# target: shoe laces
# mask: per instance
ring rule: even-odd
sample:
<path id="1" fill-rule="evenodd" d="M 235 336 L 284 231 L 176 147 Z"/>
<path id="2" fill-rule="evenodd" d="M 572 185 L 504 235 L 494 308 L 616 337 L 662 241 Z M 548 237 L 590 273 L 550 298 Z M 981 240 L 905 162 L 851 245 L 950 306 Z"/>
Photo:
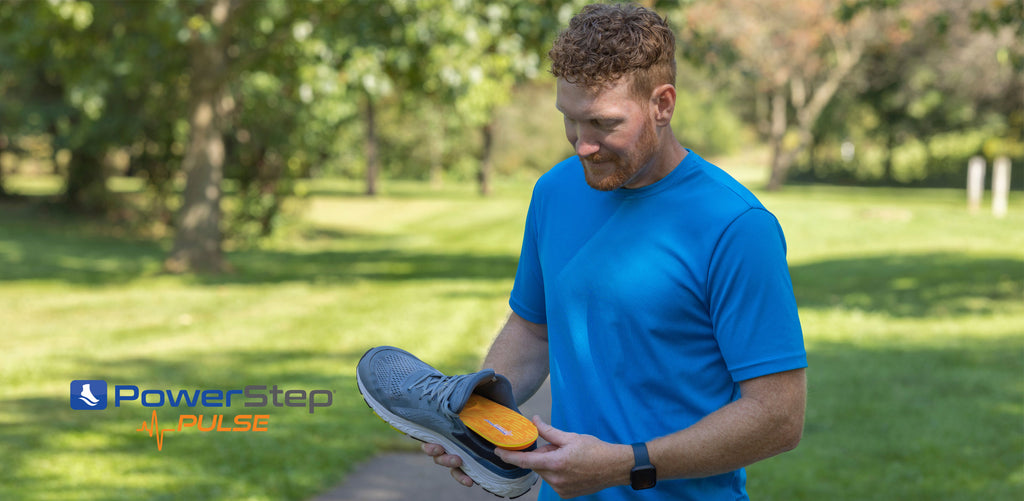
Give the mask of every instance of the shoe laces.
<path id="1" fill-rule="evenodd" d="M 457 390 L 459 380 L 464 379 L 466 375 L 454 376 L 445 376 L 434 374 L 426 374 L 418 379 L 408 388 L 413 389 L 422 388 L 422 393 L 419 398 L 421 400 L 425 398 L 430 400 L 436 407 L 440 411 L 447 407 L 448 412 L 453 412 L 450 405 L 450 397 Z"/>

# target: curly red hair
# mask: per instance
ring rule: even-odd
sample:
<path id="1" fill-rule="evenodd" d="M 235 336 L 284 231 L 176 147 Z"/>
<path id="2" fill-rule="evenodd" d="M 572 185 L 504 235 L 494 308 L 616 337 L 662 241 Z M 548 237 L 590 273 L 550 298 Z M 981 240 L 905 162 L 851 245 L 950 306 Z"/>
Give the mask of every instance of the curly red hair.
<path id="1" fill-rule="evenodd" d="M 632 90 L 637 99 L 646 99 L 657 85 L 675 84 L 676 71 L 675 56 L 675 38 L 665 19 L 654 12 L 641 6 L 630 4 L 593 4 L 585 7 L 571 19 L 568 27 L 557 36 L 549 53 L 552 74 L 572 84 L 594 90 L 611 85 L 624 76 L 632 76 Z"/>

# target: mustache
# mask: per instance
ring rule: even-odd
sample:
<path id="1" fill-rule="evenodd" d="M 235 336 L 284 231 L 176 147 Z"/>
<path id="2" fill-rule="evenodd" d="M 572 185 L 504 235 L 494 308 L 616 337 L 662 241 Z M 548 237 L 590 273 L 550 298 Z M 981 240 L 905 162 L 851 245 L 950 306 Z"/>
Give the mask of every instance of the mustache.
<path id="1" fill-rule="evenodd" d="M 618 156 L 613 154 L 607 153 L 597 152 L 590 155 L 580 158 L 584 161 L 591 163 L 603 163 L 617 160 Z"/>

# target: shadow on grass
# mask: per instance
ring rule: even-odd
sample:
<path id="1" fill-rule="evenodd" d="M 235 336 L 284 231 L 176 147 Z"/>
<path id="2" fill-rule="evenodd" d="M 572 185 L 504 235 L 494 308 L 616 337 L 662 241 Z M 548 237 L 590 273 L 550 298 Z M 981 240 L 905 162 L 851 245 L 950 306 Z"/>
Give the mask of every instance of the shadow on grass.
<path id="1" fill-rule="evenodd" d="M 215 284 L 243 283 L 248 284 L 294 281 L 307 281 L 313 283 L 342 283 L 356 280 L 391 281 L 459 279 L 506 279 L 514 277 L 518 256 L 512 255 L 414 252 L 394 249 L 360 251 L 326 251 L 310 253 L 301 253 L 270 251 L 257 251 L 234 253 L 229 259 L 238 269 L 237 273 L 212 276 L 201 276 L 196 278 L 200 283 Z"/>
<path id="2" fill-rule="evenodd" d="M 792 266 L 790 270 L 798 304 L 802 308 L 823 308 L 840 307 L 871 312 L 882 312 L 894 317 L 920 317 L 974 313 L 989 313 L 1003 301 L 1024 301 L 1024 259 L 1012 257 L 978 257 L 947 253 L 925 253 L 866 257 L 823 261 Z"/>
<path id="3" fill-rule="evenodd" d="M 43 279 L 54 279 L 80 285 L 98 285 L 127 282 L 159 269 L 163 250 L 158 242 L 116 236 L 118 229 L 112 225 L 97 232 L 95 219 L 71 215 L 61 212 L 28 204 L 0 204 L 0 281 Z"/>
<path id="4" fill-rule="evenodd" d="M 816 343 L 809 352 L 807 416 L 804 437 L 798 449 L 750 468 L 750 491 L 762 499 L 787 500 L 848 499 L 941 499 L 945 500 L 1016 499 L 1024 485 L 1019 473 L 1024 466 L 1024 433 L 1020 432 L 1024 416 L 1024 388 L 1020 384 L 1024 366 L 1024 340 L 1019 338 L 985 339 L 968 332 L 960 346 L 935 348 L 871 348 L 845 343 Z"/>
<path id="5" fill-rule="evenodd" d="M 790 267 L 799 306 L 806 308 L 838 307 L 883 312 L 895 317 L 911 317 L 988 312 L 1000 302 L 1024 299 L 1024 259 L 1013 257 L 979 257 L 948 253 L 926 253 L 845 258 L 797 265 Z M 306 253 L 271 250 L 239 251 L 228 256 L 238 270 L 231 274 L 193 277 L 200 284 L 257 284 L 299 281 L 330 284 L 366 280 L 372 281 L 509 279 L 515 275 L 516 255 L 429 252 L 402 250 L 400 245 L 389 246 L 389 236 L 339 233 L 327 229 L 309 238 L 333 241 L 358 241 L 362 248 L 351 250 L 330 250 Z M 105 285 L 123 283 L 158 274 L 166 251 L 157 242 L 125 239 L 82 231 L 66 218 L 48 219 L 7 214 L 0 218 L 0 281 L 43 279 L 79 285 Z"/>
<path id="6" fill-rule="evenodd" d="M 389 281 L 455 279 L 508 279 L 515 274 L 517 255 L 405 251 L 398 244 L 390 248 L 387 236 L 343 233 L 319 229 L 313 238 L 339 241 L 356 239 L 365 250 L 331 250 L 315 252 L 287 252 L 271 250 L 252 250 L 229 253 L 228 258 L 237 271 L 229 274 L 195 276 L 194 280 L 201 284 L 254 284 L 305 281 L 313 283 L 341 283 L 359 280 Z M 166 251 L 158 242 L 120 238 L 82 230 L 69 219 L 44 219 L 34 216 L 22 220 L 9 216 L 0 218 L 0 281 L 35 280 L 55 280 L 77 285 L 104 285 L 119 284 L 159 274 Z"/>
<path id="7" fill-rule="evenodd" d="M 5 424 L 0 426 L 1 464 L 0 498 L 61 498 L 67 491 L 87 499 L 233 499 L 264 497 L 271 499 L 306 499 L 341 480 L 344 473 L 381 450 L 414 448 L 416 443 L 393 431 L 371 413 L 359 395 L 352 373 L 364 349 L 335 350 L 226 351 L 124 358 L 108 364 L 85 358 L 75 361 L 76 372 L 108 381 L 108 408 L 103 411 L 71 411 L 67 398 L 21 398 L 2 401 Z M 248 385 L 267 385 L 265 407 L 244 407 L 245 402 L 261 403 L 240 397 L 231 407 L 157 407 L 159 428 L 175 427 L 181 414 L 223 415 L 228 427 L 238 414 L 267 414 L 267 432 L 200 432 L 195 429 L 164 432 L 163 450 L 157 450 L 156 439 L 138 428 L 150 423 L 153 409 L 132 401 L 113 406 L 116 384 L 136 384 L 142 389 L 240 389 Z M 281 390 L 327 390 L 332 392 L 332 404 L 310 413 L 307 406 L 290 406 L 282 393 L 276 406 L 269 391 L 274 384 Z M 116 476 L 77 478 L 69 472 L 59 473 L 38 466 L 45 463 L 69 470 L 85 461 Z M 479 362 L 462 353 L 440 365 L 461 370 Z M 168 485 L 168 475 L 176 478 Z"/>
<path id="8" fill-rule="evenodd" d="M 184 355 L 127 358 L 110 365 L 84 359 L 75 364 L 85 375 L 106 379 L 109 384 L 137 384 L 144 389 L 234 389 L 250 384 L 280 385 L 281 389 L 334 390 L 333 405 L 310 414 L 305 408 L 274 407 L 250 408 L 158 408 L 161 423 L 173 425 L 180 414 L 224 414 L 229 421 L 236 414 L 269 414 L 268 432 L 240 433 L 200 432 L 194 429 L 165 433 L 162 452 L 157 450 L 155 439 L 137 428 L 149 420 L 153 410 L 133 402 L 103 411 L 70 411 L 67 398 L 17 398 L 2 401 L 4 421 L 0 429 L 0 497 L 7 499 L 61 498 L 69 492 L 87 499 L 235 499 L 239 498 L 306 499 L 340 481 L 345 472 L 382 449 L 411 448 L 416 444 L 382 424 L 360 400 L 351 371 L 363 349 L 345 350 L 286 350 L 271 352 L 233 351 Z M 853 344 L 815 344 L 810 354 L 808 413 L 804 439 L 799 449 L 751 468 L 751 490 L 763 499 L 876 499 L 881 492 L 889 499 L 1008 499 L 1022 487 L 1014 475 L 1024 464 L 1021 459 L 1024 388 L 1018 382 L 1024 363 L 1020 338 L 966 340 L 964 346 L 936 348 L 867 348 Z M 112 475 L 77 478 L 72 472 L 104 467 Z M 444 365 L 465 363 L 458 356 Z"/>
<path id="9" fill-rule="evenodd" d="M 81 377 L 99 378 L 108 381 L 108 409 L 101 411 L 71 411 L 68 398 L 9 398 L 2 401 L 4 422 L 0 429 L 0 466 L 0 499 L 62 498 L 67 492 L 88 499 L 236 499 L 256 496 L 274 499 L 303 499 L 334 483 L 355 463 L 403 438 L 375 419 L 360 398 L 352 374 L 362 351 L 281 350 L 270 352 L 235 351 L 119 359 L 113 365 L 83 358 L 74 364 Z M 206 414 L 208 425 L 212 415 L 221 414 L 228 428 L 238 414 L 268 414 L 267 432 L 201 432 L 193 428 L 164 433 L 163 450 L 157 450 L 156 439 L 138 428 L 150 422 L 153 409 L 134 401 L 114 407 L 114 386 L 118 384 L 136 384 L 142 389 L 240 389 L 248 385 L 278 385 L 280 390 L 331 390 L 332 404 L 310 413 L 307 406 L 288 406 L 283 393 L 276 407 L 268 390 L 266 406 L 244 407 L 244 402 L 260 402 L 237 397 L 232 407 L 156 407 L 160 428 L 174 428 L 181 414 Z M 76 477 L 73 470 L 89 467 L 108 474 Z"/>

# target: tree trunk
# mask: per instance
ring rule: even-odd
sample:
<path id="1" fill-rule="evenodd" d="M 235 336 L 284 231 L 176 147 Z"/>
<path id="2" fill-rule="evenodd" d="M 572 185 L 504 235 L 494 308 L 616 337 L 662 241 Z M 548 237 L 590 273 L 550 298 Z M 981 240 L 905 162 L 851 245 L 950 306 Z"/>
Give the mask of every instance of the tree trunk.
<path id="1" fill-rule="evenodd" d="M 193 95 L 190 117 L 191 135 L 188 148 L 182 163 L 182 169 L 186 174 L 186 184 L 183 196 L 183 204 L 179 211 L 177 222 L 177 229 L 172 253 L 166 264 L 168 271 L 179 273 L 189 271 L 218 272 L 224 271 L 225 265 L 222 249 L 223 235 L 220 226 L 222 216 L 220 203 L 222 194 L 224 147 L 220 133 L 215 124 L 215 102 L 217 95 L 206 90 L 203 95 Z"/>
<path id="2" fill-rule="evenodd" d="M 896 146 L 896 133 L 891 126 L 886 126 L 886 150 L 884 163 L 883 180 L 885 184 L 890 185 L 894 183 L 893 160 L 893 153 Z"/>
<path id="3" fill-rule="evenodd" d="M 374 197 L 377 193 L 377 185 L 380 167 L 379 164 L 379 147 L 376 129 L 375 105 L 373 101 L 373 97 L 367 92 L 365 104 L 364 115 L 366 128 L 365 135 L 365 149 L 367 166 L 366 171 L 366 195 Z"/>
<path id="4" fill-rule="evenodd" d="M 776 87 L 771 96 L 770 140 L 772 148 L 772 155 L 769 178 L 766 189 L 770 191 L 778 191 L 784 183 L 789 166 L 785 162 L 784 138 L 787 128 L 787 101 L 782 89 Z"/>
<path id="5" fill-rule="evenodd" d="M 4 176 L 3 165 L 2 160 L 3 154 L 6 150 L 9 141 L 6 135 L 0 134 L 0 199 L 10 198 L 9 194 L 6 190 L 4 186 Z"/>
<path id="6" fill-rule="evenodd" d="M 284 169 L 277 156 L 268 155 L 265 146 L 260 151 L 255 166 L 256 170 L 255 191 L 252 195 L 261 205 L 256 217 L 260 227 L 260 237 L 270 236 L 273 230 L 273 222 L 280 209 L 282 201 L 282 195 L 279 191 Z M 267 196 L 270 200 L 269 206 L 264 201 Z"/>
<path id="7" fill-rule="evenodd" d="M 54 174 L 60 174 L 62 170 L 66 170 L 64 189 L 60 197 L 60 202 L 72 211 L 89 214 L 101 214 L 106 212 L 112 207 L 112 197 L 106 185 L 107 173 L 103 163 L 103 155 L 88 135 L 93 131 L 88 131 L 85 140 L 79 145 L 68 145 L 68 137 L 59 135 L 55 122 L 51 122 L 49 129 L 55 142 L 51 155 Z M 61 169 L 60 150 L 68 147 L 71 153 L 65 169 Z M 81 117 L 73 114 L 69 118 L 74 129 L 80 126 Z"/>
<path id="8" fill-rule="evenodd" d="M 176 232 L 172 251 L 165 263 L 165 269 L 175 274 L 189 271 L 219 273 L 231 269 L 224 258 L 222 247 L 223 235 L 220 225 L 222 219 L 221 202 L 225 148 L 220 129 L 221 123 L 218 102 L 224 95 L 227 66 L 223 30 L 228 21 L 231 8 L 229 0 L 218 0 L 211 8 L 210 21 L 219 36 L 217 40 L 205 41 L 197 34 L 193 34 L 190 58 L 190 140 L 181 166 L 187 178 L 182 203 L 178 215 Z"/>
<path id="9" fill-rule="evenodd" d="M 112 207 L 112 196 L 106 186 L 107 176 L 102 157 L 84 148 L 72 152 L 63 197 L 63 201 L 66 206 L 77 212 L 92 214 L 103 214 Z"/>
<path id="10" fill-rule="evenodd" d="M 787 130 L 787 102 L 784 86 L 776 86 L 773 91 L 771 107 L 772 118 L 771 133 L 773 152 L 770 177 L 766 190 L 773 191 L 780 190 L 786 180 L 789 170 L 801 152 L 813 142 L 813 127 L 826 106 L 834 96 L 842 82 L 862 57 L 864 44 L 859 42 L 846 46 L 835 40 L 836 67 L 829 73 L 824 81 L 818 85 L 808 99 L 808 91 L 804 81 L 797 76 L 789 79 L 792 103 L 795 111 L 798 138 L 797 144 L 787 147 L 784 140 Z"/>
<path id="11" fill-rule="evenodd" d="M 490 122 L 482 127 L 482 145 L 480 159 L 480 169 L 478 174 L 479 192 L 481 196 L 488 196 L 491 192 L 491 181 L 493 166 L 493 127 Z"/>
<path id="12" fill-rule="evenodd" d="M 444 174 L 444 167 L 443 163 L 444 155 L 446 131 L 444 115 L 443 109 L 434 115 L 436 122 L 434 125 L 434 137 L 430 145 L 430 156 L 429 181 L 432 188 L 436 190 L 443 186 Z"/>

